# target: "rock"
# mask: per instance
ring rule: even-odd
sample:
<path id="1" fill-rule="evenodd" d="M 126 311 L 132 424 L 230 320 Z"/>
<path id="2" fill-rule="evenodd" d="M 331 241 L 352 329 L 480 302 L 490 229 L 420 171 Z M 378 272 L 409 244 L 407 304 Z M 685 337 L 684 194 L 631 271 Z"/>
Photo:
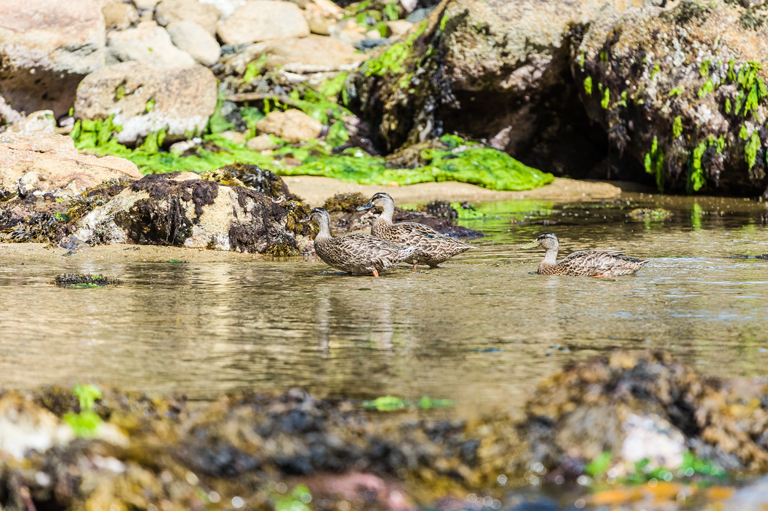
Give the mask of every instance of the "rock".
<path id="1" fill-rule="evenodd" d="M 7 131 L 11 133 L 35 133 L 40 132 L 50 134 L 54 134 L 56 131 L 56 121 L 51 110 L 43 110 L 45 111 L 34 112 L 18 123 L 9 127 Z"/>
<path id="2" fill-rule="evenodd" d="M 281 255 L 299 255 L 296 235 L 303 232 L 304 226 L 296 217 L 309 212 L 308 206 L 296 202 L 278 203 L 257 191 L 237 186 L 227 186 L 201 179 L 178 181 L 173 180 L 176 173 L 143 177 L 104 205 L 97 208 L 84 217 L 75 235 L 79 240 L 88 242 L 181 245 L 188 247 Z"/>
<path id="3" fill-rule="evenodd" d="M 202 66 L 166 69 L 147 66 L 136 62 L 127 62 L 103 69 L 86 77 L 79 86 L 75 106 L 75 118 L 80 119 L 105 119 L 115 112 L 114 122 L 123 127 L 117 138 L 122 143 L 132 143 L 154 131 L 165 130 L 170 139 L 184 137 L 191 132 L 202 132 L 215 109 L 217 100 L 216 80 L 211 71 Z"/>
<path id="4" fill-rule="evenodd" d="M 309 28 L 311 33 L 320 35 L 327 36 L 331 35 L 332 31 L 332 25 L 326 20 L 322 18 L 316 17 L 307 18 Z"/>
<path id="5" fill-rule="evenodd" d="M 108 46 L 111 59 L 116 62 L 138 61 L 143 65 L 167 68 L 188 68 L 195 65 L 195 60 L 190 54 L 176 47 L 167 31 L 152 21 L 147 21 L 139 24 L 136 28 L 123 31 L 110 33 L 108 37 Z"/>
<path id="6" fill-rule="evenodd" d="M 409 22 L 405 20 L 396 20 L 387 22 L 387 27 L 389 30 L 391 35 L 390 36 L 394 38 L 398 38 L 406 34 L 410 30 L 414 27 L 414 24 Z"/>
<path id="7" fill-rule="evenodd" d="M 266 66 L 269 70 L 279 68 L 285 71 L 296 73 L 308 73 L 350 71 L 356 69 L 367 56 L 356 53 L 354 46 L 337 39 L 312 35 L 304 38 L 288 38 L 254 44 L 250 46 L 237 55 L 226 61 L 225 68 L 226 72 L 241 74 L 245 72 L 249 63 L 260 58 L 264 54 L 268 55 Z"/>
<path id="8" fill-rule="evenodd" d="M 569 66 L 568 42 L 572 23 L 594 19 L 603 12 L 618 12 L 651 0 L 523 0 L 512 2 L 505 0 L 446 0 L 429 15 L 423 28 L 414 30 L 403 43 L 381 50 L 387 57 L 369 60 L 368 68 L 357 75 L 360 108 L 368 121 L 379 129 L 378 144 L 389 152 L 428 138 L 456 132 L 468 138 L 488 140 L 493 147 L 504 150 L 525 164 L 556 174 L 586 172 L 604 157 L 604 146 L 590 139 L 590 124 L 577 100 L 577 91 L 567 73 Z"/>
<path id="9" fill-rule="evenodd" d="M 195 0 L 162 0 L 156 8 L 155 18 L 158 24 L 162 26 L 166 26 L 172 23 L 180 21 L 187 21 L 196 23 L 206 29 L 211 35 L 215 35 L 216 31 L 216 25 L 222 15 L 217 8 L 209 3 L 202 3 Z"/>
<path id="10" fill-rule="evenodd" d="M 102 9 L 106 28 L 109 29 L 124 30 L 128 28 L 133 24 L 138 22 L 139 17 L 135 7 L 131 4 L 125 3 L 112 2 L 105 5 Z"/>
<path id="11" fill-rule="evenodd" d="M 304 37 L 310 34 L 309 26 L 298 6 L 293 3 L 270 0 L 253 0 L 240 7 L 229 17 L 217 25 L 217 32 L 223 43 L 235 45 L 288 37 Z"/>
<path id="12" fill-rule="evenodd" d="M 133 0 L 134 5 L 139 9 L 146 10 L 154 10 L 159 2 L 161 0 Z"/>
<path id="13" fill-rule="evenodd" d="M 78 154 L 70 137 L 42 132 L 30 133 L 0 133 L 0 190 L 9 193 L 18 193 L 23 196 L 49 194 L 59 197 L 66 197 L 78 194 L 84 189 L 93 187 L 107 180 L 124 178 L 137 179 L 143 177 L 136 165 L 126 159 L 110 156 L 100 158 L 94 156 Z"/>
<path id="14" fill-rule="evenodd" d="M 102 67 L 106 56 L 104 20 L 98 4 L 93 0 L 83 0 L 75 2 L 64 2 L 57 0 L 30 0 L 26 1 L 7 1 L 0 4 L 0 95 L 13 110 L 28 113 L 41 110 L 53 110 L 55 118 L 66 114 L 73 102 L 77 85 L 85 75 Z"/>
<path id="15" fill-rule="evenodd" d="M 198 0 L 202 3 L 213 5 L 215 7 L 220 11 L 221 15 L 221 19 L 225 19 L 231 15 L 236 9 L 246 4 L 246 0 Z"/>
<path id="16" fill-rule="evenodd" d="M 245 144 L 247 134 L 231 130 L 230 130 L 219 133 L 218 135 L 225 139 L 226 139 L 236 144 Z"/>
<path id="17" fill-rule="evenodd" d="M 221 49 L 215 38 L 204 28 L 194 22 L 184 21 L 170 23 L 166 28 L 175 46 L 191 55 L 198 63 L 209 67 L 217 63 L 220 56 Z"/>
<path id="18" fill-rule="evenodd" d="M 246 147 L 251 150 L 256 151 L 260 151 L 271 150 L 277 148 L 277 146 L 272 140 L 268 134 L 262 134 L 250 139 L 246 143 Z"/>
<path id="19" fill-rule="evenodd" d="M 260 132 L 274 135 L 292 142 L 298 142 L 319 137 L 322 131 L 322 124 L 308 115 L 298 110 L 291 109 L 284 112 L 278 111 L 274 111 L 270 113 L 256 124 L 256 129 Z"/>
<path id="20" fill-rule="evenodd" d="M 573 49 L 572 73 L 589 116 L 605 128 L 613 151 L 626 153 L 650 174 L 661 191 L 752 196 L 768 193 L 768 179 L 765 154 L 768 135 L 764 127 L 768 112 L 768 71 L 768 25 L 750 24 L 752 13 L 734 2 L 717 1 L 699 5 L 685 0 L 670 11 L 652 7 L 631 9 L 621 14 L 609 13 L 593 21 Z"/>
<path id="21" fill-rule="evenodd" d="M 49 411 L 22 397 L 12 392 L 4 394 L 0 400 L 0 455 L 7 454 L 20 461 L 29 455 L 29 451 L 36 451 L 41 454 L 52 447 L 64 445 L 74 438 L 72 429 Z"/>

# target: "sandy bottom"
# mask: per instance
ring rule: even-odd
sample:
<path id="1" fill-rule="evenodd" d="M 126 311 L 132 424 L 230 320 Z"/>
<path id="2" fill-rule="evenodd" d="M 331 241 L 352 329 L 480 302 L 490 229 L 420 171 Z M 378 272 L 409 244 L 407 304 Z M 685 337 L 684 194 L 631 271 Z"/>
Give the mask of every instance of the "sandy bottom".
<path id="1" fill-rule="evenodd" d="M 408 204 L 420 202 L 426 202 L 437 199 L 456 201 L 485 202 L 518 199 L 552 199 L 573 201 L 586 200 L 615 199 L 624 191 L 645 191 L 630 183 L 588 181 L 556 178 L 552 184 L 537 189 L 517 192 L 505 192 L 495 191 L 469 184 L 456 182 L 433 182 L 404 186 L 374 186 L 349 183 L 330 178 L 311 176 L 297 176 L 295 177 L 283 177 L 291 192 L 303 198 L 312 206 L 321 206 L 327 198 L 337 193 L 359 192 L 365 195 L 372 195 L 377 192 L 386 191 L 400 204 Z"/>

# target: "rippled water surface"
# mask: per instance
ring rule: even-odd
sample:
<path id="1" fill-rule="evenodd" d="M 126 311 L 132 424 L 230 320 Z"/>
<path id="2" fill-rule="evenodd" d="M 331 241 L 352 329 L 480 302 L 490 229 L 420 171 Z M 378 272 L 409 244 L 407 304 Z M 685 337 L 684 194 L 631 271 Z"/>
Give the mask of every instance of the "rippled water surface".
<path id="1" fill-rule="evenodd" d="M 374 397 L 389 394 L 415 399 L 425 395 L 456 400 L 458 413 L 468 414 L 519 405 L 533 385 L 565 363 L 616 347 L 633 349 L 666 348 L 706 373 L 724 376 L 768 374 L 768 260 L 732 257 L 768 254 L 765 205 L 744 200 L 628 197 L 622 202 L 574 204 L 533 201 L 486 204 L 484 219 L 462 222 L 488 236 L 472 241 L 479 249 L 450 260 L 439 269 L 414 272 L 405 265 L 378 278 L 340 276 L 317 260 L 296 259 L 276 261 L 242 257 L 209 261 L 199 255 L 190 263 L 159 262 L 146 246 L 134 251 L 117 247 L 105 258 L 97 247 L 67 257 L 63 249 L 29 251 L 30 246 L 0 246 L 0 384 L 5 388 L 96 380 L 131 389 L 159 392 L 175 391 L 203 399 L 234 388 L 284 389 L 300 385 L 320 394 Z M 561 256 L 580 249 L 620 249 L 652 260 L 638 275 L 613 279 L 546 277 L 532 274 L 544 253 L 521 248 L 541 232 L 553 231 L 561 237 Z M 122 279 L 118 287 L 77 290 L 56 288 L 51 282 L 56 275 L 71 271 L 101 273 Z M 666 207 L 674 216 L 663 222 L 632 221 L 627 215 L 635 207 Z"/>

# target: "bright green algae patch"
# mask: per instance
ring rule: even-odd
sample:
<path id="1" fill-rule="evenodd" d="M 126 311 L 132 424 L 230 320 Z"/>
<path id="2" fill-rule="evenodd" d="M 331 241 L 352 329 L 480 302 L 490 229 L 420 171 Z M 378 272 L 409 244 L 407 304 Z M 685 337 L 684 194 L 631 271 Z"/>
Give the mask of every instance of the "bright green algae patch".
<path id="1" fill-rule="evenodd" d="M 553 176 L 524 165 L 503 152 L 475 145 L 462 147 L 453 135 L 441 138 L 449 149 L 424 149 L 421 155 L 427 164 L 413 169 L 393 169 L 385 167 L 385 158 L 369 156 L 359 149 L 350 148 L 338 154 L 332 154 L 332 147 L 325 142 L 313 140 L 301 145 L 284 146 L 267 156 L 215 134 L 203 136 L 204 142 L 195 155 L 185 156 L 157 150 L 165 137 L 163 132 L 151 135 L 137 149 L 130 149 L 118 143 L 111 134 L 119 129 L 110 120 L 82 123 L 73 133 L 77 149 L 103 155 L 113 155 L 123 157 L 137 164 L 143 173 L 152 174 L 179 171 L 205 172 L 238 162 L 254 164 L 283 176 L 297 176 L 304 175 L 328 177 L 359 184 L 382 185 L 393 183 L 404 185 L 435 181 L 455 181 L 469 183 L 495 190 L 510 191 L 527 190 L 543 186 L 552 182 Z M 302 162 L 297 166 L 288 166 L 277 157 L 290 156 Z"/>

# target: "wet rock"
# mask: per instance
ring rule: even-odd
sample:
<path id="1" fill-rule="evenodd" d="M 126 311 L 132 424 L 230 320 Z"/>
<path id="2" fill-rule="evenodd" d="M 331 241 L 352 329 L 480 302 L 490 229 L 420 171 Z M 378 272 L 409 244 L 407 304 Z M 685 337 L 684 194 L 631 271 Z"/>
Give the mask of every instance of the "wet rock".
<path id="1" fill-rule="evenodd" d="M 124 190 L 104 205 L 93 210 L 81 220 L 75 236 L 80 240 L 90 243 L 126 243 L 172 245 L 275 255 L 298 255 L 298 245 L 296 236 L 304 233 L 303 225 L 295 217 L 308 212 L 307 205 L 293 201 L 276 201 L 255 190 L 233 186 L 225 186 L 213 181 L 198 179 L 176 181 L 177 173 L 145 177 Z"/>
<path id="2" fill-rule="evenodd" d="M 23 196 L 49 194 L 53 197 L 66 197 L 76 195 L 107 180 L 123 178 L 138 179 L 142 177 L 136 165 L 126 159 L 110 156 L 100 158 L 93 156 L 79 154 L 71 138 L 43 132 L 27 133 L 6 133 L 0 134 L 0 189 L 8 193 L 17 193 Z"/>
<path id="3" fill-rule="evenodd" d="M 56 117 L 66 114 L 73 102 L 77 85 L 84 76 L 102 67 L 106 56 L 104 20 L 98 4 L 93 0 L 84 0 L 76 2 L 63 2 L 56 0 L 31 0 L 23 2 L 9 1 L 0 4 L 0 17 L 3 21 L 0 33 L 0 94 L 7 105 L 19 112 L 29 113 L 41 110 L 52 110 Z"/>
<path id="4" fill-rule="evenodd" d="M 450 202 L 441 200 L 436 200 L 425 204 L 423 211 L 437 218 L 452 220 L 458 219 L 458 212 L 451 206 Z"/>
<path id="5" fill-rule="evenodd" d="M 184 137 L 189 133 L 201 133 L 205 128 L 208 120 L 215 110 L 217 98 L 216 80 L 210 70 L 198 65 L 188 68 L 162 68 L 146 66 L 136 62 L 127 62 L 105 68 L 86 77 L 79 86 L 75 106 L 75 118 L 80 119 L 105 119 L 115 113 L 114 123 L 123 127 L 117 137 L 121 143 L 133 143 L 150 133 L 165 130 L 169 140 Z"/>
<path id="6" fill-rule="evenodd" d="M 54 283 L 59 286 L 66 287 L 97 287 L 111 285 L 115 285 L 119 283 L 118 279 L 107 277 L 100 275 L 82 274 L 72 273 L 59 275 L 55 278 Z"/>
<path id="7" fill-rule="evenodd" d="M 218 36 L 224 43 L 235 45 L 288 37 L 304 37 L 310 34 L 309 27 L 299 7 L 293 3 L 268 0 L 253 0 L 235 10 L 232 15 L 218 24 L 217 29 Z"/>
<path id="8" fill-rule="evenodd" d="M 153 21 L 143 21 L 136 28 L 108 34 L 108 46 L 110 58 L 115 62 L 121 62 L 136 61 L 145 66 L 155 66 L 165 68 L 187 68 L 195 66 L 195 59 L 188 53 L 180 49 L 174 45 L 168 32 Z"/>
<path id="9" fill-rule="evenodd" d="M 319 137 L 322 131 L 322 124 L 308 115 L 299 110 L 293 109 L 285 111 L 274 111 L 270 113 L 256 124 L 256 128 L 259 132 L 274 135 L 287 140 L 293 143 L 300 142 Z"/>
<path id="10" fill-rule="evenodd" d="M 166 26 L 174 22 L 185 21 L 196 23 L 204 28 L 212 35 L 216 35 L 216 25 L 220 18 L 221 14 L 218 8 L 209 2 L 199 2 L 196 0 L 163 0 L 156 6 L 155 16 L 157 23 L 162 26 Z"/>
<path id="11" fill-rule="evenodd" d="M 15 394 L 5 394 L 0 401 L 0 455 L 9 455 L 18 460 L 22 460 L 29 455 L 31 451 L 44 452 L 54 446 L 61 446 L 71 441 L 73 437 L 72 430 L 52 413 L 30 401 Z"/>
<path id="12" fill-rule="evenodd" d="M 645 221 L 662 221 L 669 218 L 673 215 L 670 211 L 660 208 L 637 208 L 628 213 L 629 217 L 634 220 Z"/>
<path id="13" fill-rule="evenodd" d="M 199 63 L 206 66 L 211 66 L 218 62 L 221 50 L 219 45 L 214 36 L 199 25 L 193 22 L 184 21 L 169 23 L 166 28 L 175 46 L 188 53 Z"/>
<path id="14" fill-rule="evenodd" d="M 671 9 L 637 8 L 626 11 L 622 16 L 607 13 L 593 22 L 573 51 L 572 72 L 589 115 L 603 126 L 614 150 L 626 153 L 646 169 L 661 191 L 756 195 L 763 193 L 767 185 L 765 151 L 767 135 L 762 126 L 768 113 L 766 102 L 768 90 L 765 86 L 768 49 L 768 26 L 748 23 L 747 10 L 735 2 L 718 1 L 705 4 L 683 1 Z"/>
<path id="15" fill-rule="evenodd" d="M 481 232 L 470 229 L 466 227 L 454 224 L 450 219 L 442 218 L 437 218 L 427 213 L 415 211 L 404 211 L 395 215 L 393 219 L 394 222 L 414 222 L 426 225 L 441 233 L 454 237 L 481 237 L 484 235 Z"/>
<path id="16" fill-rule="evenodd" d="M 622 0 L 536 1 L 509 2 L 504 0 L 450 0 L 430 13 L 423 26 L 415 30 L 402 43 L 383 50 L 378 59 L 371 60 L 358 76 L 359 107 L 371 124 L 378 127 L 377 143 L 389 152 L 454 131 L 467 138 L 488 140 L 492 147 L 505 151 L 524 163 L 555 174 L 586 172 L 604 156 L 604 143 L 600 137 L 592 141 L 589 123 L 576 99 L 576 91 L 569 76 L 569 28 L 571 23 L 593 19 L 603 12 L 620 12 L 636 3 Z"/>
<path id="17" fill-rule="evenodd" d="M 34 133 L 45 133 L 51 135 L 56 133 L 56 122 L 52 110 L 44 110 L 37 112 L 33 112 L 24 119 L 6 129 L 10 133 L 21 133 L 25 134 Z"/>
<path id="18" fill-rule="evenodd" d="M 357 208 L 367 204 L 370 198 L 358 192 L 351 192 L 349 193 L 339 193 L 326 200 L 323 206 L 329 213 L 334 213 L 338 212 L 347 213 L 358 213 Z"/>
<path id="19" fill-rule="evenodd" d="M 102 7 L 102 11 L 105 21 L 105 25 L 107 29 L 125 30 L 139 21 L 139 17 L 135 7 L 129 3 L 115 2 L 110 2 Z"/>
<path id="20" fill-rule="evenodd" d="M 230 164 L 215 171 L 208 172 L 202 175 L 202 178 L 215 181 L 226 186 L 241 186 L 250 188 L 274 199 L 292 199 L 301 200 L 294 196 L 289 190 L 283 179 L 270 171 L 262 169 L 255 165 L 240 163 Z"/>

